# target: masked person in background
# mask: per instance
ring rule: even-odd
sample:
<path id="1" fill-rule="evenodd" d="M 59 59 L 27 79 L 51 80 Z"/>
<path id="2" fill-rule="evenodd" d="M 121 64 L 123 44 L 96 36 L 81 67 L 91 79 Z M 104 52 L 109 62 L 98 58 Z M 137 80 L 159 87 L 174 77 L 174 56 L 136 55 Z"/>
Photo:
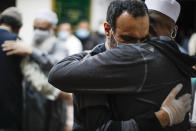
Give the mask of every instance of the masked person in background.
<path id="1" fill-rule="evenodd" d="M 82 50 L 82 44 L 79 39 L 75 36 L 73 34 L 72 27 L 70 23 L 63 23 L 59 25 L 58 34 L 58 39 L 57 44 L 58 42 L 58 47 L 63 48 L 61 49 L 65 49 L 69 52 L 68 53 L 69 56 L 75 54 L 80 53 Z M 72 101 L 71 103 L 69 102 L 67 106 L 67 128 L 71 129 L 73 125 L 73 105 Z M 63 56 L 62 57 L 63 60 L 64 56 L 64 55 L 61 55 L 57 57 Z"/>
<path id="2" fill-rule="evenodd" d="M 73 35 L 72 27 L 70 23 L 63 23 L 59 25 L 58 36 L 58 42 L 59 46 L 61 46 L 63 48 L 67 49 L 68 53 L 68 55 L 72 55 L 78 53 L 80 53 L 82 50 L 82 44 L 78 38 Z"/>
<path id="3" fill-rule="evenodd" d="M 17 55 L 26 56 L 22 62 L 21 66 L 22 72 L 25 78 L 24 83 L 25 89 L 30 92 L 25 93 L 27 98 L 26 101 L 26 112 L 25 110 L 26 120 L 25 119 L 26 124 L 25 131 L 42 131 L 47 128 L 47 130 L 56 131 L 65 131 L 65 121 L 66 113 L 65 115 L 66 108 L 64 99 L 71 100 L 71 96 L 55 88 L 48 83 L 47 77 L 48 73 L 52 66 L 62 58 L 67 56 L 67 50 L 63 48 L 58 47 L 57 40 L 55 36 L 55 31 L 58 20 L 57 16 L 54 12 L 47 10 L 40 10 L 35 14 L 34 23 L 34 34 L 32 42 L 32 47 L 26 44 L 21 41 L 8 41 L 3 44 L 3 50 L 7 51 L 7 55 Z M 36 103 L 40 106 L 36 106 L 32 103 Z"/>
<path id="4" fill-rule="evenodd" d="M 75 33 L 76 37 L 80 39 L 79 40 L 82 42 L 83 48 L 83 50 L 89 50 L 93 48 L 92 38 L 91 35 L 89 27 L 89 23 L 86 21 L 81 21 L 78 25 L 78 27 Z"/>

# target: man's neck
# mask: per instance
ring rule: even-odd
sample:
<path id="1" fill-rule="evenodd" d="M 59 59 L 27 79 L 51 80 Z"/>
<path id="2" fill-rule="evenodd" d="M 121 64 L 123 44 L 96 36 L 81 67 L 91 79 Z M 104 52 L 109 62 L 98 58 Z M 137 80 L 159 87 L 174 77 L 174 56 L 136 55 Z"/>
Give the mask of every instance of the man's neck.
<path id="1" fill-rule="evenodd" d="M 106 50 L 110 50 L 109 43 L 108 39 L 107 41 L 106 39 L 105 46 Z"/>
<path id="2" fill-rule="evenodd" d="M 6 30 L 12 32 L 11 27 L 5 24 L 1 24 L 0 27 L 1 29 L 5 29 Z"/>

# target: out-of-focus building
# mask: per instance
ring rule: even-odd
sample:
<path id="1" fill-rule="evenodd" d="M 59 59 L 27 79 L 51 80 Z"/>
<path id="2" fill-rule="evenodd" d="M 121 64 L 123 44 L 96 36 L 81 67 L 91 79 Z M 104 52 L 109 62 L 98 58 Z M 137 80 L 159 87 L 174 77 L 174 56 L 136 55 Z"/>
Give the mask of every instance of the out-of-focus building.
<path id="1" fill-rule="evenodd" d="M 82 20 L 86 20 L 90 23 L 92 31 L 96 30 L 100 22 L 101 21 L 105 20 L 107 7 L 112 0 L 61 0 L 9 0 L 9 2 L 6 2 L 6 0 L 3 0 L 3 7 L 1 3 L 0 10 L 1 11 L 10 6 L 15 6 L 19 8 L 22 11 L 24 19 L 24 24 L 21 30 L 20 35 L 26 42 L 30 44 L 31 39 L 33 32 L 33 17 L 35 13 L 36 10 L 41 9 L 50 9 L 56 12 L 59 18 L 59 23 L 66 22 L 68 22 L 75 26 Z"/>

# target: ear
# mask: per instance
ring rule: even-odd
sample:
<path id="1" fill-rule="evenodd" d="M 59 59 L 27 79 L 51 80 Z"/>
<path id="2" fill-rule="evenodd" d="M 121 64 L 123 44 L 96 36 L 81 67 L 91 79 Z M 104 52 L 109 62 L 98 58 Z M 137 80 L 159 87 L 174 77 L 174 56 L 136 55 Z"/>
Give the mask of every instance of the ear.
<path id="1" fill-rule="evenodd" d="M 109 39 L 110 39 L 111 34 L 110 33 L 111 27 L 109 23 L 105 22 L 104 24 L 105 34 L 108 40 Z"/>
<path id="2" fill-rule="evenodd" d="M 57 32 L 57 28 L 58 27 L 54 26 L 52 28 L 54 32 L 55 35 Z"/>
<path id="3" fill-rule="evenodd" d="M 177 35 L 178 27 L 176 24 L 174 28 L 173 29 L 173 30 L 171 34 L 171 38 L 174 39 L 175 39 L 176 35 Z"/>
<path id="4" fill-rule="evenodd" d="M 176 32 L 177 32 L 179 28 L 177 27 L 179 26 L 175 25 Z"/>

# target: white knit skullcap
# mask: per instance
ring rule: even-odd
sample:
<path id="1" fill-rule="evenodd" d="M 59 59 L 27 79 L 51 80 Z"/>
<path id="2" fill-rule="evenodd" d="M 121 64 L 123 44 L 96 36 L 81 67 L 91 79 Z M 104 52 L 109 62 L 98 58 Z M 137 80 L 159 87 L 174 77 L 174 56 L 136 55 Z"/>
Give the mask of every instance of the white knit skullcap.
<path id="1" fill-rule="evenodd" d="M 20 11 L 15 7 L 10 7 L 6 9 L 2 12 L 3 13 L 0 15 L 4 16 L 8 16 L 13 18 L 21 22 L 22 24 L 22 15 Z"/>
<path id="2" fill-rule="evenodd" d="M 146 0 L 145 2 L 149 10 L 154 10 L 162 13 L 174 20 L 176 22 L 179 16 L 181 8 L 180 4 L 175 0 Z"/>
<path id="3" fill-rule="evenodd" d="M 35 15 L 35 19 L 40 19 L 45 20 L 53 24 L 54 25 L 56 25 L 58 22 L 58 18 L 56 14 L 56 13 L 53 12 L 49 10 L 40 10 L 38 11 L 37 11 Z"/>

